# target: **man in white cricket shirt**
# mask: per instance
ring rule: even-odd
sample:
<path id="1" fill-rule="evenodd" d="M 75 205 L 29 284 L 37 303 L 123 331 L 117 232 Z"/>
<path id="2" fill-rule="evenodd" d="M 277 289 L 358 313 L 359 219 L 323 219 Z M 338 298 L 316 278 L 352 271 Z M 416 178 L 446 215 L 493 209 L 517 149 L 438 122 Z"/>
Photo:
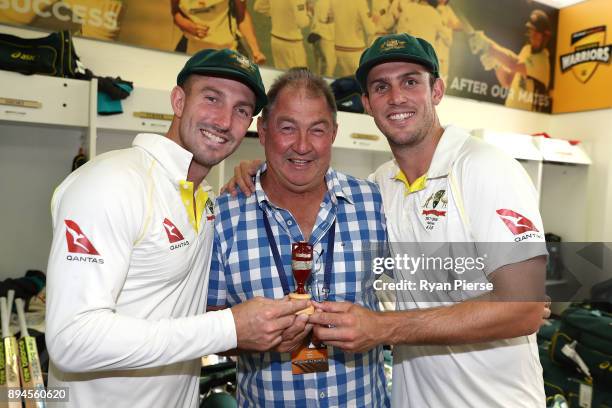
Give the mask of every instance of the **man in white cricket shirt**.
<path id="1" fill-rule="evenodd" d="M 223 311 L 205 313 L 214 224 L 214 198 L 205 178 L 211 168 L 233 152 L 244 137 L 252 119 L 267 102 L 258 67 L 234 50 L 202 50 L 189 59 L 177 78 L 177 86 L 170 92 L 174 117 L 167 135 L 138 134 L 131 148 L 100 155 L 70 175 L 55 191 L 52 204 L 54 234 L 49 261 L 47 283 L 47 344 L 51 359 L 49 388 L 68 387 L 69 399 L 61 405 L 68 407 L 198 407 L 200 356 L 238 348 L 265 351 L 280 343 L 282 332 L 294 324 L 295 312 L 307 306 L 306 302 L 275 301 L 257 298 Z"/>
<path id="2" fill-rule="evenodd" d="M 545 407 L 545 397 L 535 335 L 544 311 L 543 293 L 546 257 L 543 228 L 534 187 L 518 162 L 459 128 L 440 125 L 435 109 L 444 95 L 444 83 L 439 77 L 439 65 L 434 49 L 427 41 L 403 33 L 379 37 L 362 55 L 356 76 L 363 89 L 362 102 L 390 143 L 394 160 L 380 167 L 373 176 L 381 189 L 392 256 L 402 255 L 406 245 L 417 244 L 426 256 L 451 243 L 466 243 L 467 253 L 475 258 L 491 255 L 485 262 L 480 275 L 468 283 L 476 285 L 476 291 L 464 287 L 431 291 L 412 289 L 396 290 L 398 312 L 375 312 L 353 304 L 325 302 L 318 308 L 324 312 L 309 317 L 316 334 L 325 344 L 356 352 L 366 350 L 378 344 L 394 344 L 392 405 L 396 407 Z M 409 270 L 395 267 L 395 282 L 414 280 Z M 419 269 L 415 276 L 428 277 Z"/>

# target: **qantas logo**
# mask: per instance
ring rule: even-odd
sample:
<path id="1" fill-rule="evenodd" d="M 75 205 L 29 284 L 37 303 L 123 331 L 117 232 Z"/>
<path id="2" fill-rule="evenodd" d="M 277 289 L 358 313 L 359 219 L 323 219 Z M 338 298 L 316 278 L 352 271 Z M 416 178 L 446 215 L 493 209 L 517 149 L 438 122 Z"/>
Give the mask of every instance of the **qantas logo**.
<path id="1" fill-rule="evenodd" d="M 89 239 L 85 236 L 77 223 L 71 220 L 64 220 L 66 228 L 66 240 L 69 254 L 65 257 L 69 261 L 71 261 L 100 264 L 104 264 L 104 259 L 100 257 L 99 253 L 92 244 Z"/>
<path id="2" fill-rule="evenodd" d="M 173 223 L 169 219 L 165 218 L 163 224 L 165 230 L 169 241 L 171 245 L 169 250 L 174 250 L 183 247 L 187 246 L 190 244 L 188 240 L 185 240 L 183 235 Z"/>
<path id="3" fill-rule="evenodd" d="M 163 222 L 163 225 L 170 243 L 175 243 L 184 240 L 184 238 L 182 234 L 178 229 L 171 221 L 166 218 L 165 218 Z"/>
<path id="4" fill-rule="evenodd" d="M 502 220 L 514 235 L 519 235 L 531 231 L 535 232 L 539 232 L 538 230 L 531 221 L 522 215 L 518 213 L 508 209 L 499 209 L 496 211 Z"/>
<path id="5" fill-rule="evenodd" d="M 66 239 L 69 253 L 78 253 L 92 255 L 99 255 L 98 251 L 94 247 L 89 240 L 83 233 L 77 223 L 71 220 L 65 220 L 66 230 Z"/>

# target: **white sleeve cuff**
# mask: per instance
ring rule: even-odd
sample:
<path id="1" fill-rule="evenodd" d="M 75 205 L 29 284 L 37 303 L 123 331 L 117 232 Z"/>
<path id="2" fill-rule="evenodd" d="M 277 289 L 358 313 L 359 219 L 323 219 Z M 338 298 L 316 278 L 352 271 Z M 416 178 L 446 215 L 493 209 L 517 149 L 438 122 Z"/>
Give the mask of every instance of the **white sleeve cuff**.
<path id="1" fill-rule="evenodd" d="M 237 347 L 237 337 L 235 324 L 233 314 L 230 308 L 223 310 L 208 312 L 200 316 L 198 334 L 198 340 L 194 340 L 200 345 L 199 355 L 203 355 L 214 354 L 227 351 Z"/>
<path id="2" fill-rule="evenodd" d="M 224 340 L 224 342 L 227 347 L 224 351 L 236 348 L 237 346 L 237 336 L 235 323 L 233 315 L 231 308 L 227 308 L 219 311 L 211 312 L 206 313 L 214 313 L 219 315 L 220 333 L 224 333 L 219 337 Z"/>

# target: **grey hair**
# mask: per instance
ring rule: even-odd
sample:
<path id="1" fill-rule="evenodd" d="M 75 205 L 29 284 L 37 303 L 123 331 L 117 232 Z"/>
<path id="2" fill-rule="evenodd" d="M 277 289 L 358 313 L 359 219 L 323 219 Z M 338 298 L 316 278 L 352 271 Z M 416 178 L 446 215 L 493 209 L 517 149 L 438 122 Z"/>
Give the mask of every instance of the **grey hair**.
<path id="1" fill-rule="evenodd" d="M 312 96 L 318 97 L 323 96 L 327 103 L 329 110 L 332 114 L 333 122 L 337 123 L 337 109 L 335 99 L 332 91 L 328 83 L 321 77 L 311 72 L 308 68 L 300 67 L 296 67 L 290 69 L 277 78 L 275 80 L 267 93 L 268 103 L 262 110 L 262 120 L 267 123 L 271 111 L 274 109 L 279 93 L 287 87 L 291 87 L 295 89 L 304 89 Z"/>

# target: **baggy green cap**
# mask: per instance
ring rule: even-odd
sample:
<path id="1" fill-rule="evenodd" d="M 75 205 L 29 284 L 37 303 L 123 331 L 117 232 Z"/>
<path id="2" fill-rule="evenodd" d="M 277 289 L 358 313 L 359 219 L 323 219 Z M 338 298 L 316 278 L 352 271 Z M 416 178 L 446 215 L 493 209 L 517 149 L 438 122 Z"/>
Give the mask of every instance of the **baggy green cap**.
<path id="1" fill-rule="evenodd" d="M 361 87 L 363 92 L 366 92 L 367 75 L 373 67 L 382 63 L 392 61 L 405 61 L 419 64 L 425 66 L 435 78 L 439 78 L 439 64 L 437 56 L 434 49 L 430 43 L 423 39 L 415 37 L 405 33 L 399 33 L 378 37 L 362 54 L 360 58 L 359 66 L 356 72 L 356 77 Z"/>
<path id="2" fill-rule="evenodd" d="M 235 51 L 228 49 L 205 49 L 198 52 L 191 57 L 177 76 L 177 85 L 182 85 L 191 74 L 216 76 L 226 78 L 234 79 L 246 85 L 254 92 L 256 99 L 256 103 L 254 115 L 257 115 L 267 103 L 267 97 L 258 66 L 252 62 L 245 56 Z"/>

